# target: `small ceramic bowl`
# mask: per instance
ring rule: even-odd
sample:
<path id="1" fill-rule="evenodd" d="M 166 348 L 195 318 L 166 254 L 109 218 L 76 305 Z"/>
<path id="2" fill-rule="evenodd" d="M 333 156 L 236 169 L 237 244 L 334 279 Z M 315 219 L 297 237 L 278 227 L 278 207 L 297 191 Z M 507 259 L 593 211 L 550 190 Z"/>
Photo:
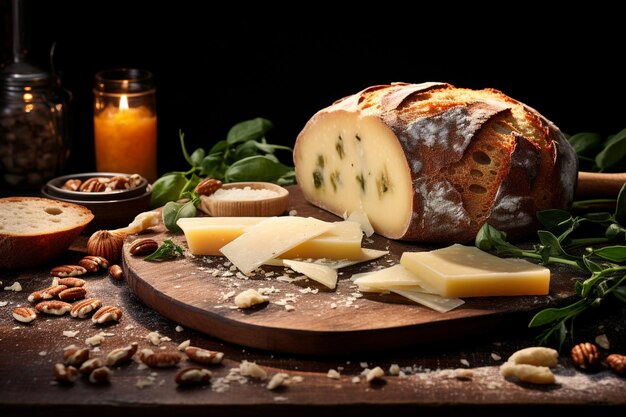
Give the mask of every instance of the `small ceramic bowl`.
<path id="1" fill-rule="evenodd" d="M 237 189 L 244 190 L 247 186 L 252 190 L 268 190 L 273 191 L 273 195 L 269 197 L 260 199 L 248 199 L 237 194 L 233 194 L 232 200 L 225 197 L 215 198 L 211 196 L 202 196 L 202 201 L 201 210 L 214 217 L 263 217 L 274 216 L 282 214 L 286 211 L 289 203 L 289 192 L 284 188 L 273 183 L 261 182 L 238 182 L 224 184 L 221 189 L 225 191 Z"/>
<path id="2" fill-rule="evenodd" d="M 112 192 L 80 192 L 62 189 L 62 185 L 69 179 L 74 178 L 84 180 L 95 177 L 111 177 L 131 174 L 115 173 L 92 172 L 68 175 L 52 179 L 42 188 L 41 193 L 45 197 L 81 205 L 91 210 L 94 215 L 92 222 L 82 232 L 88 234 L 100 229 L 113 229 L 126 226 L 134 219 L 136 215 L 149 209 L 151 191 L 148 182 L 144 179 L 138 187 L 127 190 Z"/>

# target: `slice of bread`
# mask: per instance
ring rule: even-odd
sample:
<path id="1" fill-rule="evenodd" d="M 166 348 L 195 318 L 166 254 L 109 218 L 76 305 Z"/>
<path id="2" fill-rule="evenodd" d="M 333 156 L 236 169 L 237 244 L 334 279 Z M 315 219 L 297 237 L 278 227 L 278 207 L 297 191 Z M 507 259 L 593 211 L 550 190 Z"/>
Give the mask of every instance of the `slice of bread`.
<path id="1" fill-rule="evenodd" d="M 35 197 L 9 197 L 0 199 L 0 268 L 19 268 L 32 267 L 46 263 L 61 255 L 94 217 L 91 211 L 85 207 L 75 204 L 50 199 Z"/>

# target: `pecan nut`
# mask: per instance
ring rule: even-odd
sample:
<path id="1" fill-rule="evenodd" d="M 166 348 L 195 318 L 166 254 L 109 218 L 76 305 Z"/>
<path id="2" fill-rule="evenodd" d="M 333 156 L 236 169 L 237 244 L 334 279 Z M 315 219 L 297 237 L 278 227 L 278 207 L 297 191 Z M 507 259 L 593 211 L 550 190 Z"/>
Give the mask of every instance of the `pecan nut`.
<path id="1" fill-rule="evenodd" d="M 76 368 L 72 366 L 67 366 L 61 363 L 56 363 L 53 368 L 53 373 L 57 381 L 71 383 L 75 382 L 78 377 L 78 372 Z"/>
<path id="2" fill-rule="evenodd" d="M 87 273 L 87 270 L 83 267 L 79 265 L 63 265 L 53 268 L 50 272 L 51 275 L 62 278 L 69 277 L 79 276 Z"/>
<path id="3" fill-rule="evenodd" d="M 123 313 L 121 309 L 117 307 L 113 306 L 104 306 L 99 309 L 92 317 L 92 322 L 96 324 L 102 324 L 113 321 L 119 321 L 121 318 Z"/>
<path id="4" fill-rule="evenodd" d="M 589 369 L 599 364 L 601 358 L 600 353 L 596 345 L 591 343 L 586 342 L 584 343 L 580 343 L 574 346 L 571 350 L 571 359 L 574 365 L 582 369 Z"/>
<path id="5" fill-rule="evenodd" d="M 181 355 L 176 352 L 165 352 L 161 351 L 155 352 L 149 349 L 143 349 L 140 354 L 139 357 L 142 362 L 150 367 L 172 367 L 176 366 L 181 359 Z"/>
<path id="6" fill-rule="evenodd" d="M 60 188 L 72 191 L 78 191 L 82 183 L 83 182 L 79 179 L 69 179 L 63 184 L 64 185 Z"/>
<path id="7" fill-rule="evenodd" d="M 87 348 L 77 348 L 73 346 L 64 350 L 63 357 L 64 355 L 64 361 L 65 365 L 80 365 L 89 359 L 90 354 L 90 350 Z"/>
<path id="8" fill-rule="evenodd" d="M 206 384 L 210 382 L 211 377 L 211 373 L 209 370 L 197 367 L 188 367 L 181 370 L 176 374 L 175 378 L 175 382 L 180 385 L 197 385 Z"/>
<path id="9" fill-rule="evenodd" d="M 192 346 L 190 346 L 185 348 L 184 352 L 192 361 L 203 364 L 220 364 L 224 356 L 224 352 L 212 351 Z"/>
<path id="10" fill-rule="evenodd" d="M 90 178 L 81 184 L 79 191 L 84 192 L 103 192 L 106 190 L 109 179 L 104 177 L 94 177 Z"/>
<path id="11" fill-rule="evenodd" d="M 201 195 L 209 196 L 222 187 L 222 183 L 220 180 L 213 178 L 209 178 L 202 181 L 195 187 L 194 191 Z"/>
<path id="12" fill-rule="evenodd" d="M 95 369 L 90 373 L 88 379 L 90 383 L 96 384 L 109 383 L 112 373 L 112 372 L 108 367 L 104 366 Z"/>
<path id="13" fill-rule="evenodd" d="M 110 267 L 108 271 L 110 276 L 114 279 L 119 281 L 120 280 L 124 279 L 124 275 L 123 270 L 119 265 L 115 264 Z"/>
<path id="14" fill-rule="evenodd" d="M 36 312 L 34 309 L 27 307 L 18 307 L 13 310 L 12 314 L 15 319 L 16 320 L 23 323 L 29 323 L 36 319 Z"/>
<path id="15" fill-rule="evenodd" d="M 605 359 L 608 365 L 616 374 L 621 375 L 626 375 L 626 356 L 619 354 L 611 354 Z"/>
<path id="16" fill-rule="evenodd" d="M 58 285 L 63 285 L 67 287 L 81 287 L 85 285 L 86 281 L 80 278 L 73 277 L 70 277 L 66 278 L 60 278 L 56 281 Z"/>
<path id="17" fill-rule="evenodd" d="M 125 190 L 130 189 L 132 185 L 129 177 L 125 176 L 115 176 L 110 178 L 107 184 L 106 189 L 108 191 L 112 191 Z"/>
<path id="18" fill-rule="evenodd" d="M 28 302 L 38 302 L 44 300 L 50 300 L 57 296 L 61 292 L 68 288 L 67 286 L 63 285 L 55 285 L 42 290 L 36 291 L 32 293 L 28 296 Z"/>
<path id="19" fill-rule="evenodd" d="M 59 299 L 63 301 L 75 301 L 84 298 L 86 294 L 86 291 L 84 287 L 72 287 L 61 291 L 58 295 Z"/>
<path id="20" fill-rule="evenodd" d="M 106 358 L 106 366 L 116 366 L 126 362 L 129 362 L 138 349 L 138 345 L 135 341 L 128 346 L 121 348 L 115 349 L 108 354 Z"/>
<path id="21" fill-rule="evenodd" d="M 131 245 L 129 249 L 130 254 L 136 256 L 141 256 L 150 254 L 157 250 L 159 244 L 155 240 L 147 238 L 145 239 L 141 239 L 134 241 Z"/>
<path id="22" fill-rule="evenodd" d="M 40 312 L 52 315 L 63 315 L 67 313 L 72 309 L 72 305 L 66 302 L 55 300 L 51 300 L 49 301 L 43 301 L 39 303 L 35 306 L 35 309 Z"/>
<path id="23" fill-rule="evenodd" d="M 83 319 L 87 317 L 90 313 L 96 310 L 102 306 L 102 302 L 96 298 L 89 298 L 78 302 L 73 305 L 70 311 L 70 315 L 73 317 Z"/>
<path id="24" fill-rule="evenodd" d="M 79 372 L 84 375 L 89 375 L 94 370 L 103 366 L 104 364 L 101 358 L 93 358 L 87 360 L 83 362 L 79 369 Z"/>

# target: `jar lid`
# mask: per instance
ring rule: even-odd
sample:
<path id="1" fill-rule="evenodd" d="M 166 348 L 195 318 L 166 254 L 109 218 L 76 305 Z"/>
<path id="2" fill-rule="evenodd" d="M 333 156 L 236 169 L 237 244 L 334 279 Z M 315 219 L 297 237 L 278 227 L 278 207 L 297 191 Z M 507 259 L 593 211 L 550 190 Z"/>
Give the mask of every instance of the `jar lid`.
<path id="1" fill-rule="evenodd" d="M 35 88 L 40 87 L 50 87 L 52 79 L 49 73 L 39 68 L 25 62 L 19 62 L 10 64 L 0 72 L 0 85 L 6 89 L 22 89 L 26 87 L 31 87 Z"/>
<path id="2" fill-rule="evenodd" d="M 95 77 L 95 90 L 99 92 L 117 94 L 140 93 L 154 88 L 153 75 L 150 71 L 140 69 L 128 68 L 121 68 L 108 70 L 98 72 Z"/>

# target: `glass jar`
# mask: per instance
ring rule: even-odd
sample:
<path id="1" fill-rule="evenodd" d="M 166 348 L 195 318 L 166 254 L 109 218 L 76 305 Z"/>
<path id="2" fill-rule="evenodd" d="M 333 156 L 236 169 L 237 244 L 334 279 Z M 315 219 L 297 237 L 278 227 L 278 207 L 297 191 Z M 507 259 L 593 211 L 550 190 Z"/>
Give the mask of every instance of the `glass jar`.
<path id="1" fill-rule="evenodd" d="M 0 74 L 0 180 L 5 189 L 30 192 L 38 190 L 49 180 L 60 174 L 69 156 L 70 144 L 68 133 L 68 97 L 56 87 L 50 74 L 24 62 L 10 64 Z"/>
<path id="2" fill-rule="evenodd" d="M 152 183 L 157 177 L 157 124 L 155 91 L 152 74 L 148 71 L 137 69 L 116 69 L 99 72 L 96 76 L 94 92 L 94 133 L 96 164 L 97 172 L 118 172 L 130 174 L 139 174 Z"/>

